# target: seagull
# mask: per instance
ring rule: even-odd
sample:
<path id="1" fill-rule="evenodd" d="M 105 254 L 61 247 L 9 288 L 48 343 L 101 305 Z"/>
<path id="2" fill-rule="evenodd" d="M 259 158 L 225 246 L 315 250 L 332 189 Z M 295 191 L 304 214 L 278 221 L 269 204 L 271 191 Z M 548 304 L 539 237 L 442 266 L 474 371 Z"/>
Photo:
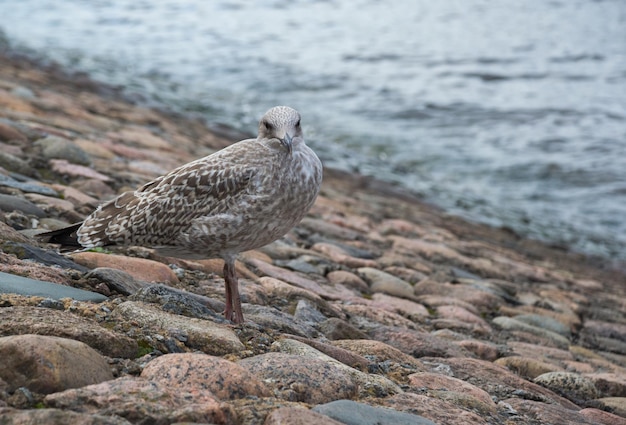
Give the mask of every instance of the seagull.
<path id="1" fill-rule="evenodd" d="M 49 242 L 88 248 L 112 246 L 142 246 L 152 248 L 161 255 L 186 259 L 220 258 L 224 260 L 223 275 L 225 283 L 225 318 L 236 324 L 244 322 L 235 266 L 235 261 L 239 253 L 261 247 L 280 238 L 301 221 L 316 200 L 322 180 L 322 164 L 316 154 L 305 144 L 299 111 L 286 106 L 277 106 L 268 110 L 259 121 L 257 138 L 243 140 L 214 153 L 181 166 L 133 191 L 126 192 L 100 206 L 82 222 L 57 230 L 40 234 Z"/>

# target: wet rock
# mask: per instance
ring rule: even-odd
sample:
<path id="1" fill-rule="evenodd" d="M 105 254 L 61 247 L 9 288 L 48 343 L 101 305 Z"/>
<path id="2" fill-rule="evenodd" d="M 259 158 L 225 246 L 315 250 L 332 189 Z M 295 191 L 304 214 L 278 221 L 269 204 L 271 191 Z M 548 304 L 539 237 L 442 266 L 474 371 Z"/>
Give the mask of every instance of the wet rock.
<path id="1" fill-rule="evenodd" d="M 244 347 L 230 327 L 212 322 L 212 321 L 186 317 L 168 313 L 154 306 L 140 302 L 126 301 L 117 306 L 110 315 L 112 319 L 125 321 L 129 325 L 138 327 L 143 332 L 149 334 L 153 333 L 163 336 L 176 338 L 188 348 L 200 350 L 207 354 L 220 355 L 242 351 Z"/>
<path id="2" fill-rule="evenodd" d="M 598 392 L 592 380 L 584 377 L 576 373 L 559 371 L 557 372 L 550 372 L 539 375 L 532 381 L 543 386 L 574 401 L 581 400 L 591 400 L 598 397 Z"/>
<path id="3" fill-rule="evenodd" d="M 207 390 L 222 400 L 230 400 L 249 396 L 266 397 L 270 395 L 270 389 L 248 370 L 237 364 L 221 358 L 197 353 L 182 353 L 180 354 L 168 354 L 157 358 L 149 362 L 142 372 L 141 377 L 150 381 L 158 382 L 172 389 L 182 392 L 193 392 L 199 389 Z"/>
<path id="4" fill-rule="evenodd" d="M 47 406 L 86 413 L 122 417 L 133 423 L 151 423 L 160 424 L 180 422 L 208 422 L 216 424 L 230 424 L 235 422 L 235 414 L 231 406 L 218 400 L 207 390 L 197 390 L 193 392 L 184 392 L 160 383 L 137 378 L 123 377 L 110 381 L 48 395 L 43 401 Z"/>
<path id="5" fill-rule="evenodd" d="M 153 282 L 178 283 L 178 278 L 174 272 L 165 264 L 146 259 L 93 252 L 80 252 L 69 255 L 75 262 L 91 269 L 102 267 L 106 267 L 124 271 L 140 281 Z"/>
<path id="6" fill-rule="evenodd" d="M 526 379 L 532 380 L 540 375 L 551 372 L 562 371 L 562 368 L 553 364 L 540 361 L 534 358 L 519 357 L 515 356 L 513 357 L 506 357 L 498 359 L 493 363 L 503 366 L 519 375 L 520 376 Z"/>
<path id="7" fill-rule="evenodd" d="M 307 425 L 311 424 L 322 425 L 340 425 L 343 423 L 334 420 L 327 416 L 304 408 L 286 407 L 281 407 L 271 412 L 267 417 L 263 425 Z"/>
<path id="8" fill-rule="evenodd" d="M 50 336 L 34 335 L 14 335 L 0 338 L 0 356 L 4 365 L 0 371 L 0 378 L 8 384 L 10 393 L 19 387 L 25 387 L 32 391 L 46 394 L 110 380 L 113 376 L 107 361 L 100 354 L 84 343 L 69 339 Z"/>
<path id="9" fill-rule="evenodd" d="M 123 271 L 106 267 L 99 267 L 92 270 L 85 275 L 85 278 L 90 279 L 94 279 L 98 281 L 106 283 L 110 289 L 124 295 L 129 295 L 133 294 L 142 288 L 148 285 L 146 282 L 142 282 L 135 279 L 129 274 Z"/>
<path id="10" fill-rule="evenodd" d="M 290 401 L 297 401 L 316 404 L 343 398 L 351 398 L 357 395 L 357 386 L 353 381 L 349 373 L 340 370 L 335 366 L 319 359 L 284 353 L 268 353 L 241 360 L 237 363 L 252 372 L 266 382 L 270 382 L 275 390 L 279 393 L 281 398 Z"/>
<path id="11" fill-rule="evenodd" d="M 346 322 L 337 318 L 330 318 L 319 325 L 319 329 L 329 340 L 350 339 L 366 339 L 367 335 L 363 332 Z"/>
<path id="12" fill-rule="evenodd" d="M 134 358 L 137 352 L 137 343 L 132 339 L 122 334 L 108 330 L 93 320 L 73 314 L 69 312 L 28 306 L 14 306 L 10 307 L 0 308 L 0 335 L 37 334 L 67 338 L 82 342 L 110 357 Z"/>
<path id="13" fill-rule="evenodd" d="M 376 407 L 350 400 L 338 400 L 326 404 L 315 406 L 312 410 L 337 420 L 347 425 L 375 425 L 379 424 L 398 425 L 435 425 L 435 423 L 425 418 L 420 416 L 384 408 Z"/>
<path id="14" fill-rule="evenodd" d="M 421 416 L 433 421 L 432 423 L 451 425 L 486 425 L 489 423 L 476 413 L 457 406 L 450 401 L 424 395 L 411 393 L 403 393 L 388 398 L 382 401 L 382 405 L 401 411 L 408 412 L 419 412 Z M 469 406 L 473 411 L 476 406 Z"/>
<path id="15" fill-rule="evenodd" d="M 5 408 L 0 408 L 0 422 L 4 425 L 38 425 L 42 424 L 51 425 L 65 425 L 69 424 L 76 425 L 132 425 L 129 421 L 117 416 L 95 415 L 57 409 L 47 409 L 21 410 Z"/>
<path id="16" fill-rule="evenodd" d="M 11 195 L 0 194 L 0 210 L 7 212 L 16 211 L 20 211 L 25 214 L 31 216 L 42 217 L 46 216 L 46 212 L 33 203 L 23 198 Z"/>
<path id="17" fill-rule="evenodd" d="M 389 295 L 401 297 L 410 299 L 414 298 L 413 293 L 413 287 L 408 283 L 392 275 L 377 269 L 369 267 L 363 267 L 358 269 L 359 273 L 364 280 L 368 282 L 371 291 L 385 293 Z"/>
<path id="18" fill-rule="evenodd" d="M 60 196 L 57 192 L 49 187 L 41 185 L 36 182 L 26 182 L 18 181 L 8 176 L 0 175 L 0 186 L 10 187 L 11 188 L 18 189 L 23 192 L 30 193 L 35 193 L 47 196 Z"/>
<path id="19" fill-rule="evenodd" d="M 361 396 L 365 396 L 370 395 L 379 397 L 383 397 L 402 392 L 402 390 L 394 383 L 388 379 L 380 375 L 368 374 L 351 367 L 325 354 L 302 342 L 286 338 L 273 343 L 272 348 L 281 352 L 297 355 L 308 358 L 321 360 L 337 368 L 339 372 L 348 374 L 357 385 Z"/>
<path id="20" fill-rule="evenodd" d="M 59 300 L 65 298 L 70 298 L 81 301 L 103 302 L 108 298 L 100 294 L 50 282 L 27 278 L 7 273 L 0 272 L 0 293 L 11 293 L 29 296 L 39 296 Z"/>

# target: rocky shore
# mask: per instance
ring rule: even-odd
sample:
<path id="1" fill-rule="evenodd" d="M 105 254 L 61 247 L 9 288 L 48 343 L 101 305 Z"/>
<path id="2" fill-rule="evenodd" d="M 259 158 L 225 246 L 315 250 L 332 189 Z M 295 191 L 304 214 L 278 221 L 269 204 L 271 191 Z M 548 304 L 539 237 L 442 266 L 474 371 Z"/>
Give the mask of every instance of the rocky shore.
<path id="1" fill-rule="evenodd" d="M 626 424 L 626 271 L 608 263 L 520 237 L 511 231 L 470 223 L 449 215 L 392 186 L 368 178 L 327 169 L 321 194 L 309 215 L 282 240 L 242 255 L 237 265 L 246 323 L 235 327 L 222 318 L 224 291 L 220 260 L 188 261 L 159 257 L 146 248 L 63 253 L 34 239 L 34 233 L 79 221 L 100 203 L 185 163 L 228 145 L 243 136 L 229 129 L 210 130 L 198 119 L 136 105 L 114 88 L 5 52 L 0 57 L 0 424 L 161 424 L 184 423 L 227 424 Z"/>

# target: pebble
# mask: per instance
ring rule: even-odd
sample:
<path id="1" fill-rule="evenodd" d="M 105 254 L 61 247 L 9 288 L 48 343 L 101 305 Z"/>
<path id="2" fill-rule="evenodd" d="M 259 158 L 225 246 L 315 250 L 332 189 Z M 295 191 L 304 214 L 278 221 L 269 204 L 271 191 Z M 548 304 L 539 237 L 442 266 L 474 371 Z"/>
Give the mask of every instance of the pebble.
<path id="1" fill-rule="evenodd" d="M 221 358 L 198 353 L 181 353 L 179 354 L 167 354 L 150 361 L 142 371 L 141 377 L 152 382 L 157 382 L 173 390 L 191 393 L 199 390 L 207 390 L 223 401 L 247 397 L 270 397 L 270 390 L 266 384 L 262 382 L 252 373 L 238 364 Z"/>
<path id="2" fill-rule="evenodd" d="M 85 279 L 94 279 L 100 282 L 105 282 L 111 291 L 115 291 L 123 295 L 132 295 L 142 288 L 149 284 L 142 282 L 135 279 L 128 273 L 121 270 L 105 267 L 98 267 L 85 274 Z"/>
<path id="3" fill-rule="evenodd" d="M 361 355 L 377 363 L 392 362 L 400 364 L 408 364 L 415 368 L 423 369 L 422 363 L 417 359 L 389 345 L 379 341 L 367 339 L 362 339 L 358 340 L 341 340 L 333 341 L 332 344 Z"/>
<path id="4" fill-rule="evenodd" d="M 320 425 L 340 425 L 343 423 L 332 419 L 329 417 L 304 408 L 286 407 L 282 407 L 272 411 L 265 419 L 264 425 L 307 425 L 311 424 Z"/>
<path id="5" fill-rule="evenodd" d="M 228 323 L 221 314 L 224 309 L 224 303 L 218 300 L 211 298 L 170 287 L 165 285 L 151 284 L 142 286 L 128 299 L 132 301 L 139 301 L 147 303 L 152 303 L 160 305 L 163 310 L 171 313 L 184 316 L 210 320 L 220 323 Z"/>
<path id="6" fill-rule="evenodd" d="M 423 357 L 467 357 L 467 352 L 463 349 L 452 342 L 432 336 L 428 333 L 415 330 L 407 330 L 388 327 L 384 326 L 379 326 L 372 334 L 373 338 L 386 343 L 396 348 L 405 353 L 418 358 Z"/>
<path id="7" fill-rule="evenodd" d="M 500 328 L 512 331 L 520 331 L 529 333 L 537 336 L 545 340 L 552 345 L 558 348 L 567 349 L 569 345 L 569 340 L 561 335 L 557 334 L 557 333 L 522 322 L 515 319 L 503 316 L 500 316 L 493 319 L 492 323 L 500 327 Z"/>
<path id="8" fill-rule="evenodd" d="M 78 146 L 66 139 L 54 136 L 48 136 L 38 140 L 33 145 L 40 147 L 42 156 L 46 159 L 59 159 L 66 160 L 71 163 L 88 166 L 91 164 L 91 160 L 88 154 Z"/>
<path id="9" fill-rule="evenodd" d="M 562 367 L 549 363 L 540 361 L 535 358 L 531 358 L 514 356 L 512 357 L 504 357 L 496 360 L 494 363 L 505 367 L 526 379 L 532 380 L 541 375 L 550 372 L 563 371 Z"/>
<path id="10" fill-rule="evenodd" d="M 66 410 L 46 408 L 42 408 L 31 410 L 21 410 L 6 408 L 0 408 L 0 422 L 5 425 L 37 425 L 41 424 L 52 425 L 65 425 L 69 424 L 76 425 L 131 425 L 131 422 L 117 416 L 112 416 L 80 413 Z"/>
<path id="11" fill-rule="evenodd" d="M 369 293 L 369 287 L 366 282 L 357 275 L 353 273 L 343 270 L 337 270 L 331 272 L 326 275 L 326 278 L 333 284 L 337 284 L 344 285 L 345 287 L 353 289 L 363 293 Z"/>
<path id="12" fill-rule="evenodd" d="M 344 424 L 349 425 L 376 425 L 380 424 L 393 425 L 435 425 L 435 423 L 427 419 L 420 416 L 384 408 L 370 406 L 366 404 L 357 402 L 350 400 L 339 400 L 315 406 L 312 410 L 335 419 Z"/>
<path id="13" fill-rule="evenodd" d="M 330 340 L 353 339 L 366 339 L 367 335 L 363 332 L 345 321 L 337 318 L 330 318 L 318 325 L 319 329 L 324 335 L 324 336 Z"/>
<path id="14" fill-rule="evenodd" d="M 44 186 L 35 182 L 23 182 L 19 181 L 7 176 L 0 174 L 0 186 L 8 187 L 18 189 L 23 192 L 30 193 L 35 193 L 47 196 L 59 196 L 56 190 L 49 188 L 51 187 Z"/>
<path id="15" fill-rule="evenodd" d="M 20 387 L 25 387 L 34 392 L 47 394 L 97 383 L 113 379 L 110 368 L 104 357 L 87 345 L 79 341 L 52 336 L 34 335 L 14 335 L 0 338 L 0 356 L 3 366 L 0 370 L 0 378 L 8 384 L 8 389 L 11 393 Z"/>
<path id="16" fill-rule="evenodd" d="M 11 212 L 16 210 L 21 212 L 27 215 L 38 217 L 42 217 L 46 216 L 46 212 L 34 203 L 26 199 L 11 195 L 0 194 L 0 210 L 7 212 Z"/>

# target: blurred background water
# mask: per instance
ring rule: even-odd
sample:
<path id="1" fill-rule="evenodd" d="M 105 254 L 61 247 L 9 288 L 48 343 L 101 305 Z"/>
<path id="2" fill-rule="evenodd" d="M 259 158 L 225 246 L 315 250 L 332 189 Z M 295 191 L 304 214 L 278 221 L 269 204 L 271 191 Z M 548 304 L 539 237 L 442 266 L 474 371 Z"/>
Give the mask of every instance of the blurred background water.
<path id="1" fill-rule="evenodd" d="M 302 112 L 306 139 L 327 165 L 360 172 L 403 185 L 452 213 L 497 226 L 506 226 L 521 234 L 609 258 L 626 260 L 626 2 L 622 0 L 507 0 L 319 1 L 167 0 L 0 0 L 0 28 L 13 48 L 27 50 L 108 83 L 118 84 L 177 110 L 199 113 L 211 123 L 228 123 L 244 131 L 255 132 L 257 119 L 271 106 L 285 103 Z"/>

